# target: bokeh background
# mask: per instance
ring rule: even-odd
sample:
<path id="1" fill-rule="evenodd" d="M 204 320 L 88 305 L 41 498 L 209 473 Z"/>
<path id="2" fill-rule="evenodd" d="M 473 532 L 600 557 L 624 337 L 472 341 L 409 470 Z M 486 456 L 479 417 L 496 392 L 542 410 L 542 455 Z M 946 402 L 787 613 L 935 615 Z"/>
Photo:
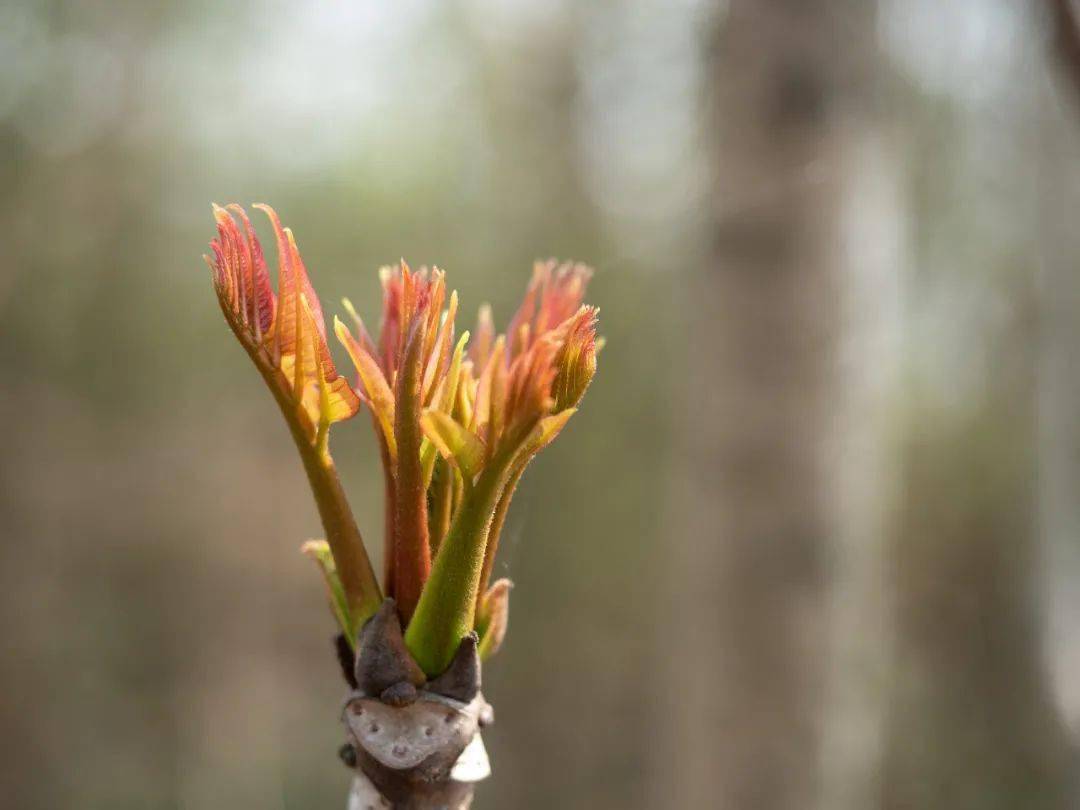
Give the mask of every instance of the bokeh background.
<path id="1" fill-rule="evenodd" d="M 341 808 L 349 776 L 336 758 L 343 687 L 331 653 L 332 624 L 316 571 L 297 548 L 320 529 L 301 469 L 273 404 L 222 322 L 201 257 L 213 232 L 209 202 L 272 202 L 295 233 L 328 312 L 347 294 L 370 321 L 378 311 L 377 267 L 398 258 L 445 267 L 469 314 L 486 299 L 504 324 L 537 256 L 577 257 L 598 269 L 592 289 L 608 344 L 581 414 L 529 471 L 513 505 L 498 568 L 515 581 L 509 642 L 484 674 L 499 721 L 486 737 L 496 775 L 478 791 L 477 808 L 983 809 L 1076 807 L 1080 715 L 1080 42 L 1068 0 L 607 0 L 585 3 L 514 0 L 332 0 L 159 3 L 132 0 L 6 1 L 0 8 L 0 627 L 0 804 L 11 810 Z M 379 548 L 381 485 L 368 419 L 335 428 L 334 451 L 369 545 Z"/>

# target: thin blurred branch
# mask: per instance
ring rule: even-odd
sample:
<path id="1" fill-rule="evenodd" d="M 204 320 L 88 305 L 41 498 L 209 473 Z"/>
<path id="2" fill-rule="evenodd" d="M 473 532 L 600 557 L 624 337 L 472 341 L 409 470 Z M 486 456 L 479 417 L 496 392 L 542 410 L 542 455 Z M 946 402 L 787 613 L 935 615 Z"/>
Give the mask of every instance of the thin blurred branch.
<path id="1" fill-rule="evenodd" d="M 1072 0 L 1049 0 L 1055 54 L 1063 74 L 1071 86 L 1075 102 L 1080 106 L 1080 23 Z"/>

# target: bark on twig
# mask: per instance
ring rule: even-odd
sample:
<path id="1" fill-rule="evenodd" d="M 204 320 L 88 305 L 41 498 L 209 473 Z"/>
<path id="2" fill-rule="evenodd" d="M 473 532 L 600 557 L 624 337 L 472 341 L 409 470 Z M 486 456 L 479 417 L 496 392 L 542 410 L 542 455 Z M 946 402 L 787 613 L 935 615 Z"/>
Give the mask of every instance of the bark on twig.
<path id="1" fill-rule="evenodd" d="M 399 810 L 463 810 L 471 805 L 474 784 L 491 773 L 479 730 L 492 721 L 492 711 L 480 692 L 480 665 L 475 634 L 464 639 L 448 671 L 428 683 L 404 646 L 395 602 L 389 598 L 361 631 L 354 675 L 355 688 L 344 706 L 343 717 L 349 740 L 342 757 L 356 773 L 349 797 L 348 810 L 378 810 L 395 807 Z"/>

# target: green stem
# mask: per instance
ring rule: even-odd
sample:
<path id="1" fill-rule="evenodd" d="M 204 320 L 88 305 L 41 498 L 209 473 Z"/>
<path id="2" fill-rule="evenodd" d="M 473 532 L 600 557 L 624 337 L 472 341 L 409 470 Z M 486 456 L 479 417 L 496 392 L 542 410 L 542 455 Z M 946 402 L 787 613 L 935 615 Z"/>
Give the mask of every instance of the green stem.
<path id="1" fill-rule="evenodd" d="M 282 413 L 301 458 L 340 580 L 345 592 L 354 627 L 360 627 L 381 605 L 383 596 L 360 533 L 325 442 L 314 444 L 312 438 L 317 431 L 299 405 L 290 400 L 288 385 L 263 355 L 263 349 L 242 338 L 241 342 L 248 351 L 272 393 Z"/>
<path id="2" fill-rule="evenodd" d="M 361 627 L 368 617 L 374 614 L 383 601 L 382 593 L 368 556 L 360 533 L 346 498 L 331 457 L 326 453 L 319 454 L 305 436 L 292 429 L 294 439 L 301 456 L 339 576 L 346 595 L 353 627 Z"/>

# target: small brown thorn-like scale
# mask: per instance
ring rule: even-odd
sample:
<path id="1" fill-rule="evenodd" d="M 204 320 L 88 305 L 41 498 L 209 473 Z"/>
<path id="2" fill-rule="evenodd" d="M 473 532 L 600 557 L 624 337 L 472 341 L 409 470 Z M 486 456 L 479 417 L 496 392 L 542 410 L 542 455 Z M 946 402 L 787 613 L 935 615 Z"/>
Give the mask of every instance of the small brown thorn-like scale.
<path id="1" fill-rule="evenodd" d="M 338 755 L 342 762 L 350 769 L 354 769 L 358 761 L 358 757 L 356 749 L 354 745 L 350 743 L 345 743 L 338 749 Z"/>
<path id="2" fill-rule="evenodd" d="M 395 707 L 402 707 L 410 705 L 416 701 L 419 695 L 418 691 L 414 685 L 408 681 L 404 680 L 395 683 L 383 690 L 379 696 L 382 702 Z"/>
<path id="3" fill-rule="evenodd" d="M 387 597 L 374 615 L 364 626 L 359 635 L 355 674 L 359 691 L 369 697 L 378 697 L 398 684 L 404 682 L 415 688 L 424 684 L 425 676 L 405 647 L 395 600 Z M 403 690 L 389 693 L 391 698 L 400 699 L 407 696 Z"/>
<path id="4" fill-rule="evenodd" d="M 428 691 L 466 703 L 471 703 L 480 691 L 481 685 L 481 668 L 478 650 L 478 635 L 474 632 L 467 635 L 462 641 L 448 669 L 428 684 Z"/>

